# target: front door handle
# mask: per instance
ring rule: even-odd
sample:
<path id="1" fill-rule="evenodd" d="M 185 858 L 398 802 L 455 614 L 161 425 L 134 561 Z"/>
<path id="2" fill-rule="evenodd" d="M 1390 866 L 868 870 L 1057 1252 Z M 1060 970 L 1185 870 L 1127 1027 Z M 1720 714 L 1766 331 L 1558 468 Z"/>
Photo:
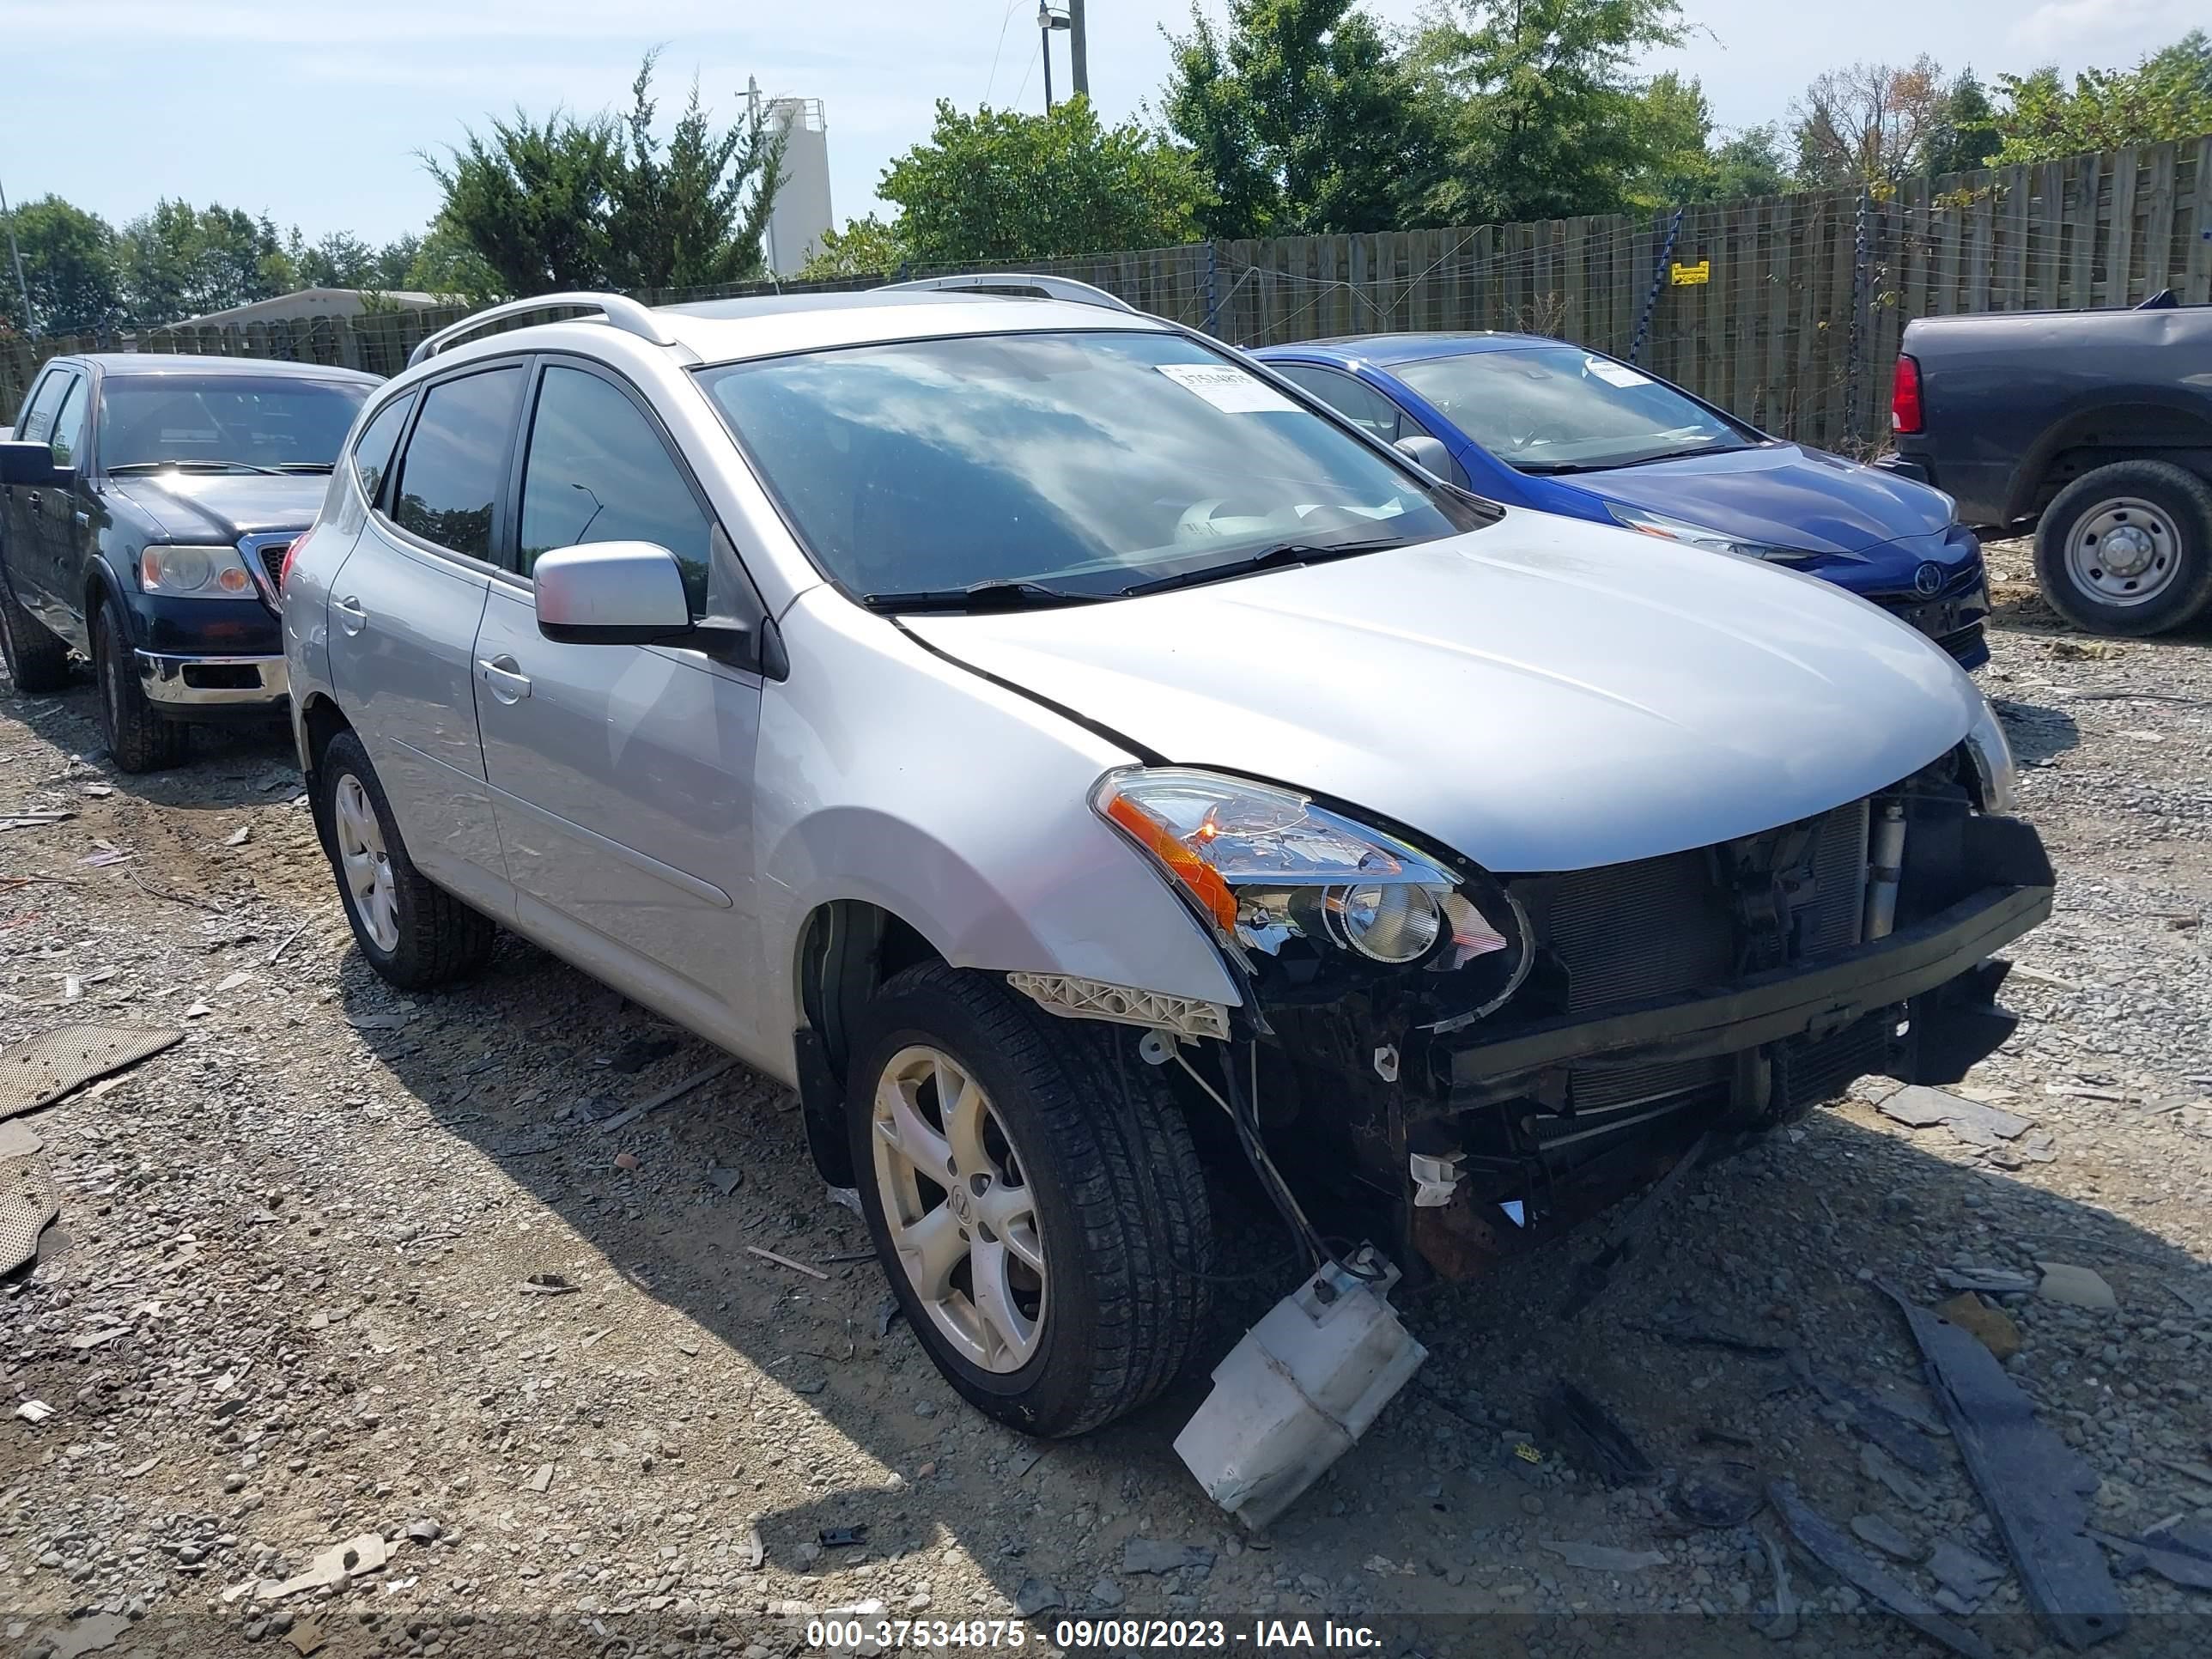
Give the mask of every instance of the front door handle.
<path id="1" fill-rule="evenodd" d="M 25 499 L 26 506 L 35 508 L 41 505 L 43 497 L 40 490 L 34 489 L 26 490 Z"/>
<path id="2" fill-rule="evenodd" d="M 493 659 L 477 660 L 477 665 L 494 698 L 503 705 L 512 705 L 531 696 L 532 681 L 520 671 L 519 662 L 511 655 L 503 653 Z"/>
<path id="3" fill-rule="evenodd" d="M 359 635 L 367 624 L 367 613 L 356 597 L 349 596 L 332 602 L 331 608 L 337 615 L 342 630 L 349 636 Z"/>

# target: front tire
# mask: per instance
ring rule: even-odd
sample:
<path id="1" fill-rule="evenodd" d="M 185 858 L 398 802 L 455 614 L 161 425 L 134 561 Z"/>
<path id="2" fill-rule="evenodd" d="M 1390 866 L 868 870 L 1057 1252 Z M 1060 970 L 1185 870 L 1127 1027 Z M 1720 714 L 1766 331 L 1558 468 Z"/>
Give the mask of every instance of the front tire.
<path id="1" fill-rule="evenodd" d="M 26 610 L 14 596 L 3 556 L 0 556 L 0 660 L 3 659 L 17 692 L 24 694 L 50 693 L 64 689 L 68 682 L 67 647 Z"/>
<path id="2" fill-rule="evenodd" d="M 381 977 L 403 990 L 428 989 L 480 971 L 493 949 L 497 930 L 490 921 L 425 878 L 413 866 L 376 774 L 356 736 L 343 731 L 326 745 L 318 767 L 319 811 L 346 917 L 363 957 Z"/>
<path id="3" fill-rule="evenodd" d="M 164 716 L 146 696 L 137 675 L 133 650 L 112 605 L 103 602 L 98 608 L 93 627 L 94 668 L 100 695 L 100 724 L 109 752 L 118 769 L 127 774 L 143 774 L 174 768 L 188 758 L 190 728 Z"/>
<path id="4" fill-rule="evenodd" d="M 994 980 L 931 962 L 901 973 L 882 988 L 862 1018 L 853 1044 L 848 1106 L 854 1166 L 870 1231 L 905 1316 L 935 1364 L 962 1395 L 989 1416 L 1036 1436 L 1073 1436 L 1121 1416 L 1159 1394 L 1188 1363 L 1205 1315 L 1213 1239 L 1206 1188 L 1187 1125 L 1150 1068 L 1132 1060 L 1109 1028 L 1050 1017 Z"/>
<path id="5" fill-rule="evenodd" d="M 2086 632 L 2141 638 L 2183 626 L 2212 605 L 2212 486 L 2181 467 L 2160 460 L 2131 459 L 2099 467 L 2073 482 L 2055 497 L 2038 524 L 2036 568 L 2044 597 L 2065 620 Z"/>

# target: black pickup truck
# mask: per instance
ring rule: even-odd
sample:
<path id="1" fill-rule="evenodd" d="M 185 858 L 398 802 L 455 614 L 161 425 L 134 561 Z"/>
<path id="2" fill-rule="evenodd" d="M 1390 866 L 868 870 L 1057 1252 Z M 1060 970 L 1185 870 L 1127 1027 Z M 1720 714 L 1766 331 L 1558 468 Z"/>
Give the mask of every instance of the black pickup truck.
<path id="1" fill-rule="evenodd" d="M 2075 626 L 2098 633 L 2145 636 L 2179 627 L 2212 610 L 2212 305 L 2177 306 L 2169 291 L 2131 310 L 2011 313 L 1920 319 L 1906 325 L 1892 389 L 1896 454 L 1888 464 L 1955 496 L 1961 522 L 2011 534 L 2035 526 L 2038 577 L 2048 603 Z"/>
<path id="2" fill-rule="evenodd" d="M 280 629 L 279 568 L 285 549 L 314 520 L 342 443 L 377 377 L 341 368 L 188 356 L 112 354 L 58 357 L 46 363 L 0 446 L 0 648 L 18 693 L 56 691 L 66 684 L 71 650 L 90 660 L 99 687 L 103 733 L 118 769 L 137 773 L 175 764 L 185 757 L 190 724 L 283 718 L 289 693 Z"/>

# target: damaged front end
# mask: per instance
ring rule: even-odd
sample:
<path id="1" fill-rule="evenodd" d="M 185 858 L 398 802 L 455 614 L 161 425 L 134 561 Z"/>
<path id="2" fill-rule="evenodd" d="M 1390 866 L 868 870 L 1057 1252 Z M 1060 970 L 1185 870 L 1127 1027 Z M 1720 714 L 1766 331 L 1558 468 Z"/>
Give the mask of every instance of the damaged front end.
<path id="1" fill-rule="evenodd" d="M 1225 1041 L 1157 1046 L 1235 1120 L 1265 1184 L 1277 1174 L 1316 1237 L 1373 1241 L 1417 1284 L 1431 1274 L 1460 1279 L 1548 1240 L 1662 1175 L 1702 1135 L 1724 1145 L 1785 1124 L 1871 1073 L 1927 1082 L 1953 1081 L 2011 1029 L 1990 1001 L 2005 969 L 1990 956 L 2048 915 L 2054 876 L 2038 836 L 2011 809 L 2010 763 L 1991 720 L 1965 743 L 1908 778 L 1811 818 L 1707 846 L 1591 870 L 1498 875 L 1285 790 L 1184 769 L 1130 769 L 1102 781 L 1097 806 L 1182 884 L 1235 961 L 1249 996 Z"/>

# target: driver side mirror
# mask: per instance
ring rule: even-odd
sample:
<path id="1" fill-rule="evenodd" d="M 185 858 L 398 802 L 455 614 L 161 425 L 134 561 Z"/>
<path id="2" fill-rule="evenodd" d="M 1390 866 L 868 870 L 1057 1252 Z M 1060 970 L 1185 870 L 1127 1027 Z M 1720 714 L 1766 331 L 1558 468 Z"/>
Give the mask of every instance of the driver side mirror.
<path id="1" fill-rule="evenodd" d="M 50 445 L 43 441 L 0 441 L 0 485 L 42 487 L 66 485 L 73 480 L 73 468 L 56 465 Z"/>
<path id="2" fill-rule="evenodd" d="M 694 623 L 678 561 L 670 550 L 652 543 L 613 541 L 553 549 L 539 556 L 532 569 L 535 611 L 541 634 L 556 641 L 584 644 L 643 644 L 670 641 L 690 632 Z"/>
<path id="3" fill-rule="evenodd" d="M 1408 434 L 1395 441 L 1394 447 L 1428 471 L 1446 481 L 1451 478 L 1451 460 L 1446 445 L 1431 434 Z"/>

